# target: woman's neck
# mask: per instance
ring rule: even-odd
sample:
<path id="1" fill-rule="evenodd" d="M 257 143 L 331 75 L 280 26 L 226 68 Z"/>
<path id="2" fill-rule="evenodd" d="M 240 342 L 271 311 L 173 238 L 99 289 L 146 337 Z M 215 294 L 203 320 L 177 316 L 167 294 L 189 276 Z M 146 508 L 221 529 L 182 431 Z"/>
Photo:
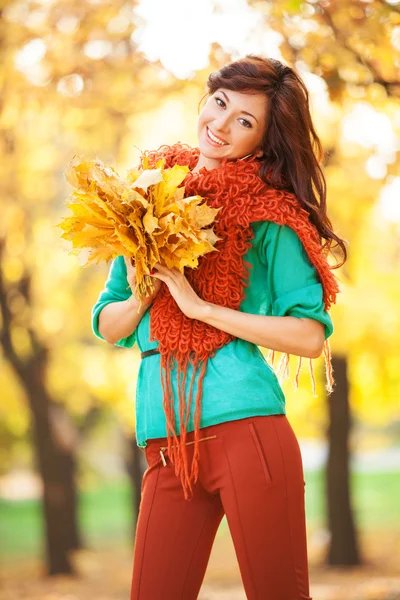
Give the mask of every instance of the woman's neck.
<path id="1" fill-rule="evenodd" d="M 222 161 L 214 159 L 210 159 L 206 157 L 205 157 L 200 151 L 198 160 L 196 164 L 192 170 L 192 172 L 198 172 L 202 167 L 206 167 L 207 170 L 211 170 L 217 168 L 218 168 Z"/>
<path id="2" fill-rule="evenodd" d="M 202 167 L 206 167 L 207 170 L 212 170 L 218 168 L 222 164 L 223 160 L 214 159 L 210 159 L 205 156 L 199 151 L 199 157 L 197 162 L 193 169 L 190 170 L 193 172 L 198 172 Z M 255 153 L 251 153 L 239 159 L 231 159 L 237 162 L 253 156 Z"/>

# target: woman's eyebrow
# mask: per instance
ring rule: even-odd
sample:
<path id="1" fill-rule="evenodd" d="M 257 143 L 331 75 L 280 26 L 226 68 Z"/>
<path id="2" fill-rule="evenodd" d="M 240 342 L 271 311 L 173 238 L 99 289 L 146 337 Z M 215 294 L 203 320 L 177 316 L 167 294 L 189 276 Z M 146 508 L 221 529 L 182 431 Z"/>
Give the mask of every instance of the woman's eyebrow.
<path id="1" fill-rule="evenodd" d="M 246 111 L 242 111 L 244 110 L 240 111 L 244 114 L 245 114 L 254 118 L 258 124 L 258 121 L 256 117 L 252 114 Z M 229 103 L 229 99 L 225 92 L 224 92 L 221 90 L 220 92 L 225 98 L 228 103 Z"/>

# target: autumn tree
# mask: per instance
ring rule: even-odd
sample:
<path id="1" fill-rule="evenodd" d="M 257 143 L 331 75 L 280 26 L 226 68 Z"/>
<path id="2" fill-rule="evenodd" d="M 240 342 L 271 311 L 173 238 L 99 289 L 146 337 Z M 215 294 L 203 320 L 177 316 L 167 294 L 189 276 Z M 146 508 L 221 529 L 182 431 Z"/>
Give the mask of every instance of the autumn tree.
<path id="1" fill-rule="evenodd" d="M 90 416 L 94 401 L 89 389 L 83 393 L 83 381 L 76 378 L 80 352 L 76 346 L 78 340 L 85 344 L 81 331 L 88 329 L 89 309 L 85 286 L 91 282 L 76 265 L 74 277 L 68 271 L 72 264 L 60 242 L 60 233 L 54 226 L 64 210 L 63 200 L 68 194 L 63 174 L 69 160 L 84 149 L 98 151 L 106 159 L 113 160 L 119 155 L 129 119 L 156 101 L 164 86 L 172 86 L 157 79 L 157 69 L 136 53 L 132 35 L 134 28 L 131 3 L 118 1 L 112 5 L 83 4 L 75 1 L 61 1 L 40 7 L 11 2 L 2 10 L 0 52 L 3 75 L 1 79 L 0 107 L 1 179 L 2 226 L 0 244 L 0 271 L 1 345 L 3 356 L 25 396 L 30 410 L 32 437 L 38 470 L 42 479 L 47 565 L 50 574 L 71 572 L 70 551 L 80 545 L 75 474 L 77 441 L 79 437 L 73 414 L 82 416 L 82 403 Z"/>

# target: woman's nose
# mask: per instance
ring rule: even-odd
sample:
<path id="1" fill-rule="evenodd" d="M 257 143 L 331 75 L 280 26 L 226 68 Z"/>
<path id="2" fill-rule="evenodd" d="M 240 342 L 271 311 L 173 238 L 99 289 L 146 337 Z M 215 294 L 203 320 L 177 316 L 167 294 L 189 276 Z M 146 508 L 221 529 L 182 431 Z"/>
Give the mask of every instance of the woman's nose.
<path id="1" fill-rule="evenodd" d="M 214 120 L 214 126 L 218 131 L 223 132 L 227 132 L 229 129 L 230 117 L 227 115 L 223 115 L 225 116 L 220 116 Z"/>

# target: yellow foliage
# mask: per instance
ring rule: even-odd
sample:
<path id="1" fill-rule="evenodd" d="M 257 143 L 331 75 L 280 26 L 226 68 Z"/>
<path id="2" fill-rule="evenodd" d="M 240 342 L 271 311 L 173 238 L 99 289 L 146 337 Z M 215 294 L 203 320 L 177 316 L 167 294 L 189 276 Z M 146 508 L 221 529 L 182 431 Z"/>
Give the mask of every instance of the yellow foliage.
<path id="1" fill-rule="evenodd" d="M 119 256 L 130 257 L 136 268 L 136 293 L 141 300 L 154 290 L 153 279 L 148 275 L 155 264 L 160 261 L 169 268 L 176 268 L 183 272 L 184 267 L 197 268 L 199 256 L 215 250 L 214 245 L 218 239 L 210 226 L 219 210 L 209 207 L 200 196 L 184 197 L 184 187 L 180 187 L 188 172 L 188 167 L 176 165 L 169 169 L 164 169 L 164 159 L 158 161 L 155 169 L 149 169 L 147 157 L 143 161 L 143 169 L 130 169 L 124 181 L 112 167 L 104 165 L 100 159 L 86 160 L 80 155 L 72 159 L 66 173 L 66 179 L 75 189 L 66 203 L 73 215 L 64 218 L 58 225 L 64 232 L 61 237 L 72 242 L 73 251 L 91 250 L 84 264 L 107 262 Z"/>

